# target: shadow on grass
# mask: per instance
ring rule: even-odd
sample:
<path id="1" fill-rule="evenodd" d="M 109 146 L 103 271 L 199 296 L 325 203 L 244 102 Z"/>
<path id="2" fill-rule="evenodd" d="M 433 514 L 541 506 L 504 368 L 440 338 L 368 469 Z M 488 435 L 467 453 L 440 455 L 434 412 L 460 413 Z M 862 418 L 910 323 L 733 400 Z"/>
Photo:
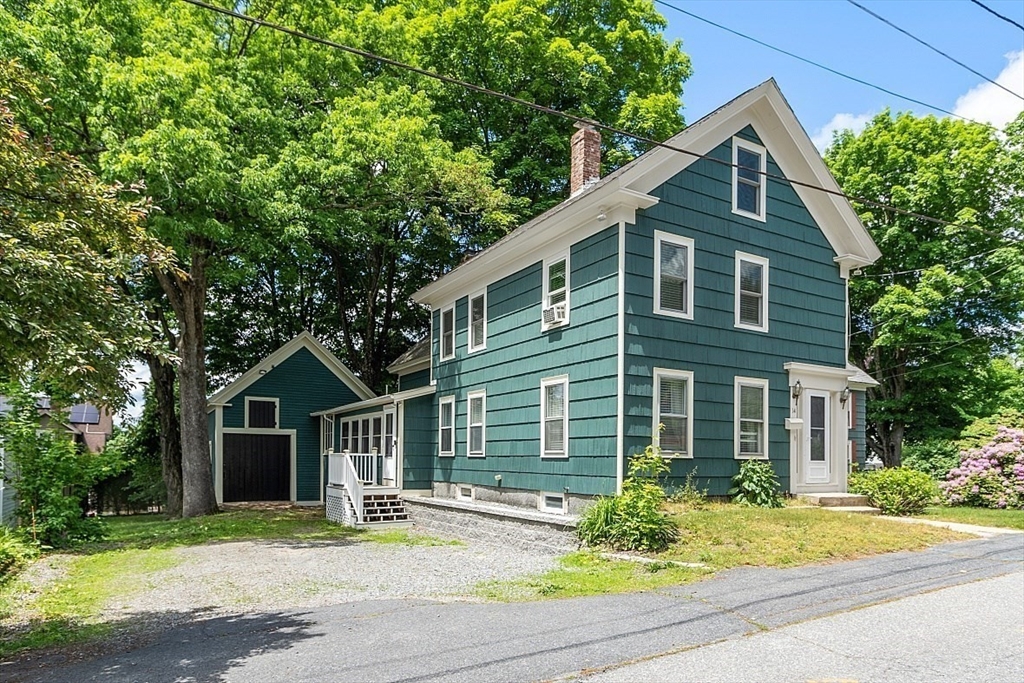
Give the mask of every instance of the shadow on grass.
<path id="1" fill-rule="evenodd" d="M 313 622 L 300 614 L 273 613 L 211 616 L 206 609 L 184 611 L 158 611 L 135 613 L 125 619 L 101 624 L 59 620 L 33 624 L 29 629 L 14 633 L 0 633 L 0 680 L 10 683 L 41 681 L 52 683 L 89 680 L 130 681 L 180 680 L 207 681 L 223 680 L 226 673 L 255 655 L 289 648 L 301 641 L 323 635 L 308 632 Z M 30 649 L 44 642 L 50 646 L 40 649 Z"/>

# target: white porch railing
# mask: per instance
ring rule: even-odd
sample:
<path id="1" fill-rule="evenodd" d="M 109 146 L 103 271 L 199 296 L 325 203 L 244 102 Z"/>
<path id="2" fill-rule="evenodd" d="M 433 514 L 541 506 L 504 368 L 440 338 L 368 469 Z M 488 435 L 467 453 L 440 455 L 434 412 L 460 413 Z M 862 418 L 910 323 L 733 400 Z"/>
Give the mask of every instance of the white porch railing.
<path id="1" fill-rule="evenodd" d="M 374 448 L 371 453 L 364 454 L 345 451 L 338 453 L 328 453 L 328 484 L 343 486 L 347 491 L 355 510 L 357 523 L 363 523 L 364 486 L 376 484 L 378 470 L 377 463 L 378 453 Z"/>

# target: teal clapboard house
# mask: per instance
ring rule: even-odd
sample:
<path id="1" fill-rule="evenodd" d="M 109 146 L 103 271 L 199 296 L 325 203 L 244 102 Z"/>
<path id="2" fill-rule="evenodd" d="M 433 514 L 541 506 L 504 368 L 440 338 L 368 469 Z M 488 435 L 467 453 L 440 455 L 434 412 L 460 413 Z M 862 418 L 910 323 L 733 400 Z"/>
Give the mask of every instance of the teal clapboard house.
<path id="1" fill-rule="evenodd" d="M 307 332 L 303 332 L 208 399 L 208 429 L 215 489 L 218 503 L 246 501 L 291 501 L 303 504 L 323 504 L 325 488 L 321 420 L 310 414 L 322 409 L 372 398 L 375 394 L 340 361 Z"/>
<path id="2" fill-rule="evenodd" d="M 772 79 L 749 91 L 667 141 L 695 155 L 658 147 L 603 179 L 598 177 L 600 137 L 585 126 L 574 135 L 572 196 L 415 294 L 414 299 L 432 310 L 431 337 L 392 367 L 405 390 L 429 392 L 405 403 L 399 449 L 408 488 L 430 488 L 433 495 L 524 503 L 554 512 L 574 509 L 591 496 L 619 491 L 630 455 L 655 442 L 670 458 L 674 478 L 696 469 L 700 485 L 721 496 L 744 459 L 771 461 L 787 492 L 810 493 L 845 492 L 850 459 L 864 456 L 862 391 L 875 381 L 848 363 L 848 278 L 851 272 L 876 260 L 881 255 Z"/>
<path id="3" fill-rule="evenodd" d="M 592 497 L 620 491 L 629 457 L 654 442 L 670 460 L 677 481 L 695 469 L 700 485 L 721 496 L 745 459 L 770 461 L 788 492 L 799 493 L 845 492 L 850 460 L 864 457 L 862 392 L 875 381 L 848 363 L 848 277 L 881 255 L 772 79 L 742 95 L 667 141 L 675 149 L 657 148 L 601 179 L 600 135 L 583 125 L 572 138 L 571 198 L 522 226 L 414 295 L 414 301 L 431 309 L 431 333 L 388 368 L 398 378 L 397 391 L 377 397 L 341 380 L 331 388 L 293 382 L 245 386 L 246 397 L 289 395 L 310 411 L 293 419 L 319 422 L 319 437 L 297 438 L 294 500 L 317 500 L 316 460 L 323 454 L 327 516 L 357 524 L 405 519 L 398 496 L 414 494 L 524 505 L 555 513 L 574 512 Z M 222 414 L 210 427 L 223 437 L 243 427 L 237 414 Z M 241 392 L 218 399 L 243 410 Z"/>

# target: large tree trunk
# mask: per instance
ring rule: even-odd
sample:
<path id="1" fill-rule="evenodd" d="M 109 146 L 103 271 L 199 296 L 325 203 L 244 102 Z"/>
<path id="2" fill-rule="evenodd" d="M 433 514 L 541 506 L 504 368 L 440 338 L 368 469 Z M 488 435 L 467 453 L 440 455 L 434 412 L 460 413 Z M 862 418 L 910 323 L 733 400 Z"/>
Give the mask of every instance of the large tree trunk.
<path id="1" fill-rule="evenodd" d="M 158 277 L 176 313 L 180 332 L 178 353 L 181 359 L 179 381 L 182 460 L 182 517 L 192 517 L 205 515 L 218 511 L 213 482 L 208 440 L 205 356 L 203 322 L 207 286 L 206 273 L 208 257 L 202 245 L 191 245 L 191 255 L 189 272 L 158 273 Z"/>
<path id="2" fill-rule="evenodd" d="M 171 518 L 178 518 L 182 516 L 182 462 L 180 424 L 177 413 L 174 387 L 176 375 L 173 365 L 149 353 L 147 360 L 149 366 L 160 431 L 159 436 L 162 476 L 166 488 L 167 498 L 165 513 Z"/>

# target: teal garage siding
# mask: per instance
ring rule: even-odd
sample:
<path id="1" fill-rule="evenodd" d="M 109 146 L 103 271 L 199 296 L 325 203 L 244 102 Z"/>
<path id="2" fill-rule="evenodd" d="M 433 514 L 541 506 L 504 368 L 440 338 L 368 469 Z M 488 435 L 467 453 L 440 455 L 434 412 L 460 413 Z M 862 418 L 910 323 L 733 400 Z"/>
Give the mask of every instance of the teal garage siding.
<path id="1" fill-rule="evenodd" d="M 322 458 L 320 451 L 320 417 L 311 417 L 310 413 L 343 405 L 361 400 L 348 386 L 326 367 L 304 346 L 231 399 L 230 406 L 223 409 L 223 427 L 228 428 L 244 428 L 245 397 L 279 398 L 279 429 L 296 429 L 296 495 L 298 501 L 315 501 L 321 498 L 320 485 Z"/>
<path id="2" fill-rule="evenodd" d="M 729 166 L 701 159 L 650 193 L 660 198 L 659 204 L 639 213 L 635 225 L 627 225 L 626 250 L 624 446 L 627 454 L 639 452 L 652 441 L 652 373 L 655 367 L 693 371 L 693 460 L 676 460 L 671 464 L 675 482 L 696 466 L 700 487 L 708 487 L 712 495 L 724 495 L 741 462 L 734 458 L 734 377 L 739 376 L 769 379 L 769 456 L 785 490 L 789 485 L 789 434 L 783 426 L 790 409 L 788 378 L 782 364 L 792 361 L 845 368 L 845 282 L 841 279 L 832 248 L 793 189 L 781 181 L 768 179 L 765 223 L 732 213 L 732 172 Z M 653 314 L 653 261 L 655 229 L 694 239 L 694 320 L 685 320 Z M 741 330 L 734 326 L 735 250 L 769 258 L 768 333 Z M 732 143 L 729 139 L 711 152 L 713 158 L 732 163 Z M 769 155 L 767 173 L 784 175 Z M 749 126 L 739 136 L 760 143 Z"/>
<path id="3" fill-rule="evenodd" d="M 433 464 L 437 451 L 436 439 L 437 431 L 436 396 L 423 396 L 404 401 L 404 443 L 400 444 L 403 449 L 403 489 L 430 490 L 433 473 Z"/>
<path id="4" fill-rule="evenodd" d="M 510 489 L 564 491 L 576 494 L 607 494 L 615 492 L 617 388 L 617 303 L 618 229 L 615 225 L 572 246 L 570 253 L 570 309 L 568 326 L 541 332 L 542 265 L 539 261 L 487 287 L 487 350 L 467 354 L 468 297 L 456 301 L 456 358 L 439 363 L 440 311 L 434 311 L 433 352 L 437 390 L 433 398 L 434 431 L 440 398 L 456 396 L 455 458 L 439 458 L 434 445 L 433 481 L 495 486 L 495 474 L 502 474 L 502 486 Z M 567 459 L 540 458 L 540 383 L 542 378 L 569 374 L 569 434 Z M 467 392 L 486 390 L 485 458 L 467 458 Z"/>

